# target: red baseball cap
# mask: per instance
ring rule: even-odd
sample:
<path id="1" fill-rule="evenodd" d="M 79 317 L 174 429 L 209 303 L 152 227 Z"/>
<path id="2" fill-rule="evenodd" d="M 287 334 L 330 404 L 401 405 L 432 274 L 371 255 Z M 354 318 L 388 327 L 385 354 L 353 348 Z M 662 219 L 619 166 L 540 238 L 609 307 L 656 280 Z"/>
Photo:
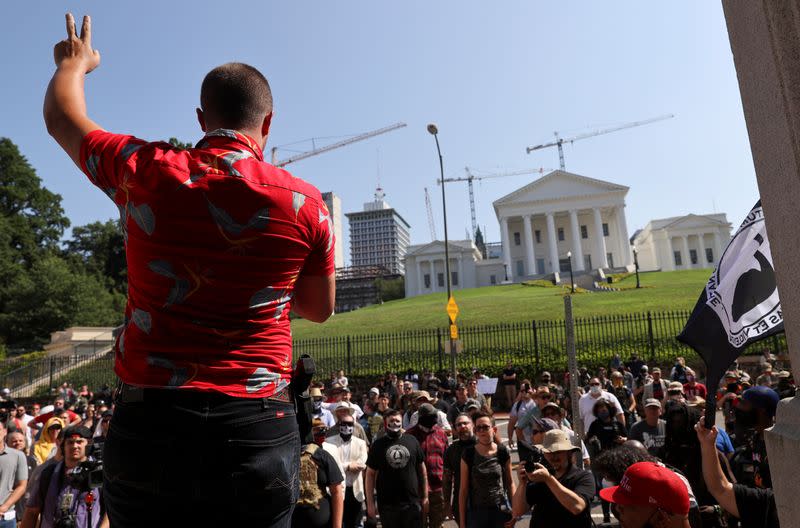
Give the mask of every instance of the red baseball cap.
<path id="1" fill-rule="evenodd" d="M 677 474 L 665 467 L 651 462 L 640 462 L 630 466 L 623 476 L 620 485 L 600 490 L 600 495 L 603 500 L 623 505 L 652 506 L 673 514 L 686 515 L 690 507 L 688 491 L 686 485 Z"/>

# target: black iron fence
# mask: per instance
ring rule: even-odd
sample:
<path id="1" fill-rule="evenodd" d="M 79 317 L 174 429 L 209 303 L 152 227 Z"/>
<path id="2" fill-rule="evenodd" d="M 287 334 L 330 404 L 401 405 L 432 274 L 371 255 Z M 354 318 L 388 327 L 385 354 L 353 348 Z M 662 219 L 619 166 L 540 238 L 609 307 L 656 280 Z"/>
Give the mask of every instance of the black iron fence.
<path id="1" fill-rule="evenodd" d="M 449 332 L 445 329 L 425 329 L 415 331 L 384 334 L 367 334 L 295 340 L 294 355 L 309 354 L 315 359 L 320 375 L 325 376 L 332 370 L 344 369 L 350 377 L 366 377 L 379 375 L 387 371 L 400 372 L 410 369 L 438 371 L 450 369 Z M 650 364 L 669 364 L 678 356 L 684 356 L 693 364 L 698 358 L 692 350 L 678 342 L 675 337 L 682 329 L 689 315 L 688 311 L 652 312 L 575 319 L 575 327 L 578 364 L 591 369 L 609 364 L 616 354 L 625 360 L 634 352 Z M 564 371 L 567 365 L 565 327 L 564 320 L 535 320 L 522 322 L 482 326 L 459 327 L 460 343 L 456 361 L 459 370 L 477 369 L 494 375 L 510 360 L 529 375 L 545 370 Z M 3 388 L 25 388 L 26 396 L 44 393 L 66 380 L 76 385 L 88 384 L 93 388 L 114 382 L 113 353 L 101 357 L 79 356 L 45 358 L 0 376 Z M 758 353 L 766 346 L 775 354 L 786 353 L 785 336 L 779 335 L 751 346 L 744 354 Z"/>

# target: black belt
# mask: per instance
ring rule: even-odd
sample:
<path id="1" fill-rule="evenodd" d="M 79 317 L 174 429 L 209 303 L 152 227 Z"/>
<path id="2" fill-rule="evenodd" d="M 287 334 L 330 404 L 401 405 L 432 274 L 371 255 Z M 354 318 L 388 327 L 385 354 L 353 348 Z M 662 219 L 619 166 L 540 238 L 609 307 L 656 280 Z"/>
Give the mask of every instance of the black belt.
<path id="1" fill-rule="evenodd" d="M 135 386 L 120 381 L 115 391 L 114 396 L 114 402 L 129 403 L 156 401 L 188 402 L 197 401 L 222 403 L 241 398 L 214 391 L 201 391 L 189 389 L 165 388 L 152 388 Z M 266 398 L 265 400 L 289 403 L 294 403 L 291 390 L 288 386 Z"/>

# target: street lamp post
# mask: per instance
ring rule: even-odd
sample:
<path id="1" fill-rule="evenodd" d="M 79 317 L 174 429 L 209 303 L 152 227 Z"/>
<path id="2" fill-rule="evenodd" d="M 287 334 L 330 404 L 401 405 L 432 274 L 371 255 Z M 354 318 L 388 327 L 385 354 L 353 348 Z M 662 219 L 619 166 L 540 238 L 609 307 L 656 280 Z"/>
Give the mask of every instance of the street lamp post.
<path id="1" fill-rule="evenodd" d="M 638 250 L 635 245 L 634 247 L 633 245 L 632 250 L 634 258 L 635 271 L 636 275 L 636 289 L 641 288 L 640 284 L 639 271 L 638 254 Z"/>
<path id="2" fill-rule="evenodd" d="M 451 281 L 449 255 L 448 231 L 447 227 L 446 204 L 445 185 L 443 167 L 443 160 L 438 139 L 438 128 L 436 124 L 432 123 L 427 125 L 427 130 L 435 139 L 439 159 L 440 171 L 440 183 L 442 190 L 443 215 L 444 231 L 445 265 L 447 295 L 448 303 L 451 297 Z M 455 345 L 452 339 L 450 339 L 451 371 L 454 379 L 457 378 L 455 351 Z M 448 329 L 452 322 L 448 315 Z"/>
<path id="3" fill-rule="evenodd" d="M 573 276 L 572 255 L 571 251 L 568 251 L 567 255 L 569 264 L 570 282 L 571 289 L 571 293 L 574 294 L 575 292 L 575 288 Z"/>

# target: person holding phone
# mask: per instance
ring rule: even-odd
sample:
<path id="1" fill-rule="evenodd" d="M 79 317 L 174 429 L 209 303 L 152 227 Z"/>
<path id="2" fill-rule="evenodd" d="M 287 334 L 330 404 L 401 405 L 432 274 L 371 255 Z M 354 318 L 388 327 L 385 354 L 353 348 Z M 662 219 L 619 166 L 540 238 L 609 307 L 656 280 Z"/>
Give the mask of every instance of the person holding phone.
<path id="1" fill-rule="evenodd" d="M 527 512 L 532 510 L 530 528 L 588 528 L 592 526 L 591 511 L 591 502 L 595 492 L 595 483 L 591 472 L 574 466 L 572 452 L 579 449 L 571 443 L 566 433 L 559 428 L 545 432 L 542 443 L 535 446 L 543 452 L 550 469 L 541 464 L 520 465 L 519 474 L 520 485 L 516 489 L 512 502 L 514 522 Z M 512 525 L 510 521 L 506 526 Z"/>

